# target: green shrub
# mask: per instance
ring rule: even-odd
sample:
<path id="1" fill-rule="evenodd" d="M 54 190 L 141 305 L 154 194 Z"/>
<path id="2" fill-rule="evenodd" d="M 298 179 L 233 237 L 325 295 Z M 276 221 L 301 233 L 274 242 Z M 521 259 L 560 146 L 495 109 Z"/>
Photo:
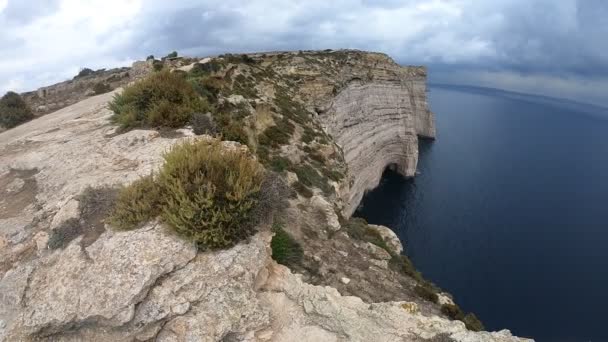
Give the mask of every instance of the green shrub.
<path id="1" fill-rule="evenodd" d="M 178 57 L 178 53 L 175 51 L 174 51 L 170 53 L 164 58 L 174 58 Z"/>
<path id="2" fill-rule="evenodd" d="M 9 91 L 0 99 L 0 126 L 7 128 L 12 128 L 34 118 L 34 115 L 26 103 L 19 94 Z"/>
<path id="3" fill-rule="evenodd" d="M 165 163 L 157 179 L 163 192 L 162 211 L 162 219 L 177 233 L 197 243 L 200 247 L 218 248 L 230 246 L 251 235 L 254 229 L 249 215 L 257 202 L 257 197 L 263 177 L 263 167 L 246 153 L 239 150 L 225 150 L 219 142 L 197 141 L 178 145 L 165 155 Z"/>
<path id="4" fill-rule="evenodd" d="M 419 296 L 424 299 L 431 302 L 436 303 L 438 300 L 438 295 L 430 288 L 426 286 L 416 285 L 414 288 L 414 292 Z"/>
<path id="5" fill-rule="evenodd" d="M 331 193 L 332 189 L 328 183 L 326 178 L 321 175 L 311 166 L 307 164 L 303 164 L 305 165 L 300 165 L 294 168 L 293 170 L 298 177 L 299 181 L 308 187 L 316 187 L 322 190 L 326 194 Z"/>
<path id="6" fill-rule="evenodd" d="M 146 59 L 146 61 L 151 60 L 155 60 L 155 59 L 154 55 L 149 55 Z"/>
<path id="7" fill-rule="evenodd" d="M 193 114 L 190 122 L 192 126 L 193 132 L 198 135 L 205 134 L 211 135 L 215 135 L 219 132 L 218 128 L 213 119 L 210 113 L 197 113 Z"/>
<path id="8" fill-rule="evenodd" d="M 121 229 L 132 229 L 158 215 L 178 234 L 196 243 L 200 248 L 217 248 L 228 247 L 249 236 L 253 233 L 257 220 L 251 216 L 259 201 L 259 191 L 264 175 L 263 167 L 242 150 L 226 150 L 219 141 L 208 141 L 200 140 L 187 142 L 176 146 L 164 156 L 165 162 L 156 180 L 151 176 L 145 177 L 123 189 L 120 193 L 110 220 L 111 224 Z"/>
<path id="9" fill-rule="evenodd" d="M 93 90 L 96 96 L 97 95 L 98 95 L 106 93 L 112 90 L 110 86 L 110 85 L 107 84 L 102 82 L 98 82 L 93 86 Z"/>
<path id="10" fill-rule="evenodd" d="M 135 228 L 139 225 L 146 222 L 155 217 L 159 214 L 161 192 L 160 189 L 154 181 L 153 176 L 149 175 L 141 178 L 128 186 L 122 188 L 119 193 L 115 204 L 110 216 L 109 221 L 114 227 L 121 229 L 131 229 Z"/>
<path id="11" fill-rule="evenodd" d="M 388 246 L 382 237 L 375 229 L 371 228 L 368 224 L 364 219 L 360 218 L 351 217 L 346 224 L 346 230 L 350 237 L 359 240 L 369 242 L 378 246 L 386 250 L 389 254 L 393 254 L 392 250 Z"/>
<path id="12" fill-rule="evenodd" d="M 271 169 L 277 172 L 281 172 L 291 167 L 292 165 L 291 161 L 289 159 L 279 156 L 274 156 L 270 161 L 270 165 Z"/>
<path id="13" fill-rule="evenodd" d="M 389 261 L 389 267 L 393 270 L 400 273 L 410 276 L 418 282 L 421 283 L 425 281 L 422 276 L 420 272 L 416 270 L 413 264 L 406 255 L 394 255 Z"/>
<path id="14" fill-rule="evenodd" d="M 456 320 L 461 320 L 464 318 L 464 314 L 460 308 L 460 307 L 454 304 L 443 304 L 441 307 L 441 312 L 451 319 Z"/>
<path id="15" fill-rule="evenodd" d="M 170 127 L 174 128 L 181 127 L 188 123 L 192 114 L 196 112 L 206 112 L 208 107 L 205 101 L 201 99 L 190 83 L 183 76 L 164 70 L 149 76 L 145 79 L 125 88 L 122 94 L 116 94 L 109 107 L 114 113 L 113 120 L 126 130 L 135 127 Z"/>
<path id="16" fill-rule="evenodd" d="M 224 67 L 221 63 L 214 59 L 206 63 L 196 63 L 192 68 L 189 73 L 191 77 L 202 77 L 215 72 L 219 71 Z"/>
<path id="17" fill-rule="evenodd" d="M 75 79 L 76 79 L 88 76 L 95 74 L 95 71 L 89 68 L 82 68 L 79 72 L 74 78 Z"/>
<path id="18" fill-rule="evenodd" d="M 259 137 L 259 143 L 265 146 L 280 147 L 278 146 L 289 144 L 290 139 L 296 127 L 286 118 L 282 119 L 277 121 L 276 125 L 268 127 L 264 131 Z"/>
<path id="19" fill-rule="evenodd" d="M 485 330 L 485 328 L 482 322 L 477 318 L 475 314 L 471 313 L 467 313 L 462 320 L 465 324 L 468 330 L 475 331 L 481 331 Z"/>
<path id="20" fill-rule="evenodd" d="M 273 226 L 274 235 L 271 241 L 272 257 L 278 263 L 289 267 L 301 264 L 303 257 L 303 250 L 299 243 L 279 225 L 275 223 Z"/>

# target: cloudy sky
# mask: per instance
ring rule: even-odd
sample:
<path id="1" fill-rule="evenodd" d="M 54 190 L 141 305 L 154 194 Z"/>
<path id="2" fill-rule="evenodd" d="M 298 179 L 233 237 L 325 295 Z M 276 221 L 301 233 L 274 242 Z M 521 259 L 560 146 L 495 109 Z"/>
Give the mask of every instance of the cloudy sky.
<path id="1" fill-rule="evenodd" d="M 100 68 L 127 65 L 150 54 L 161 56 L 173 50 L 186 55 L 200 55 L 267 50 L 347 48 L 381 51 L 389 54 L 400 64 L 426 64 L 433 82 L 486 86 L 574 99 L 608 106 L 608 1 L 600 0 L 364 0 L 354 1 L 332 0 L 181 0 L 0 0 L 0 93 L 10 89 L 23 91 L 71 78 L 81 67 Z"/>

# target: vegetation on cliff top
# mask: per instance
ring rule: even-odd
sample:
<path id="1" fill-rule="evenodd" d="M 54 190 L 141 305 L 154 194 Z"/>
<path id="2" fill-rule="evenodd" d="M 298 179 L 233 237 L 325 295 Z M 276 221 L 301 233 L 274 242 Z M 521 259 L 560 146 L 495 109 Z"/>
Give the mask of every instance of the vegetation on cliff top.
<path id="1" fill-rule="evenodd" d="M 238 149 L 227 149 L 217 141 L 200 140 L 187 142 L 176 146 L 165 156 L 165 163 L 157 176 L 147 176 L 124 188 L 120 193 L 110 221 L 115 226 L 122 229 L 132 229 L 158 215 L 173 230 L 181 236 L 196 243 L 200 248 L 221 248 L 228 247 L 249 236 L 254 232 L 254 219 L 250 216 L 258 202 L 258 195 L 264 175 L 263 167 L 246 153 Z"/>
<path id="2" fill-rule="evenodd" d="M 30 120 L 34 118 L 34 115 L 26 103 L 19 94 L 9 91 L 0 99 L 0 126 L 7 128 L 12 128 Z"/>
<path id="3" fill-rule="evenodd" d="M 115 96 L 109 107 L 115 113 L 112 119 L 124 129 L 129 129 L 137 127 L 166 127 L 177 128 L 185 126 L 190 120 L 192 115 L 197 112 L 207 112 L 208 104 L 202 99 L 183 75 L 166 70 L 161 70 L 138 82 L 125 88 L 121 94 Z"/>

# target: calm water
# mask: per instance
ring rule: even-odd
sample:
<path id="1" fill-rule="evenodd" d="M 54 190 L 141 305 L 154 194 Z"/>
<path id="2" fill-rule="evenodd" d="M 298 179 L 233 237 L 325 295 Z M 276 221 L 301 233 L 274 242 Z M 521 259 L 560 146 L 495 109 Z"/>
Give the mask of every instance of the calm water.
<path id="1" fill-rule="evenodd" d="M 492 91 L 450 87 L 431 87 L 430 104 L 436 115 L 438 137 L 436 141 L 423 143 L 420 149 L 419 174 L 414 180 L 406 180 L 395 174 L 386 173 L 380 187 L 366 195 L 357 215 L 364 217 L 371 223 L 384 224 L 395 230 L 405 244 L 407 253 L 425 276 L 454 295 L 463 310 L 475 312 L 490 330 L 509 329 L 516 335 L 534 337 L 538 341 L 608 341 L 608 113 L 600 108 Z"/>

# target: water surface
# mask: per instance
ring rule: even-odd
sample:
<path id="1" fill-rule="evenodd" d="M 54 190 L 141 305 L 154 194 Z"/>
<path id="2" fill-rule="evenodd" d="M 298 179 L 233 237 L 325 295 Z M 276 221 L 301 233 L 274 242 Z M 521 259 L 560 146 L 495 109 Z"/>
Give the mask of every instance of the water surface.
<path id="1" fill-rule="evenodd" d="M 532 337 L 539 341 L 608 341 L 608 112 L 601 108 L 530 96 L 462 87 L 435 86 L 429 93 L 430 109 L 436 114 L 437 141 L 421 143 L 418 176 L 410 181 L 387 171 L 379 188 L 367 194 L 357 214 L 372 223 L 386 225 L 395 230 L 405 244 L 406 251 L 416 266 L 426 277 L 453 294 L 462 309 L 476 313 L 490 330 L 510 329 L 516 335 Z"/>

